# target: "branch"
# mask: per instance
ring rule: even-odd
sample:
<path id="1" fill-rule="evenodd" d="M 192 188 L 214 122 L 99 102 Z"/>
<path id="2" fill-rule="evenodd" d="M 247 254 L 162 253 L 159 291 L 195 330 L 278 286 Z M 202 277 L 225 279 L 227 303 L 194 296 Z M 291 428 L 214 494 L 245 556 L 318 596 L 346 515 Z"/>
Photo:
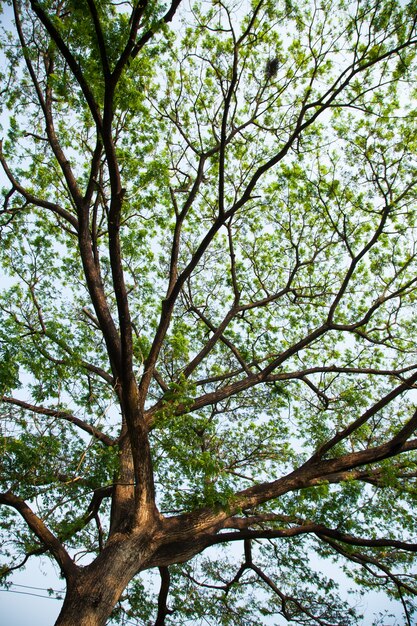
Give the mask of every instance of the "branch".
<path id="1" fill-rule="evenodd" d="M 184 203 L 179 213 L 178 206 L 173 192 L 171 189 L 171 198 L 172 198 L 176 215 L 176 221 L 173 236 L 170 261 L 169 280 L 167 291 L 167 297 L 169 297 L 177 279 L 178 273 L 178 262 L 180 243 L 181 230 L 185 219 L 196 197 L 204 177 L 204 169 L 207 156 L 205 154 L 200 157 L 196 177 L 187 198 Z"/>
<path id="2" fill-rule="evenodd" d="M 25 63 L 36 91 L 37 97 L 43 113 L 46 125 L 46 131 L 49 144 L 62 171 L 74 202 L 79 209 L 80 206 L 81 196 L 76 179 L 73 172 L 69 161 L 66 157 L 56 134 L 54 124 L 52 109 L 52 89 L 49 81 L 54 72 L 54 60 L 49 51 L 44 54 L 44 58 L 46 77 L 46 81 L 45 98 L 42 92 L 41 88 L 31 61 L 28 54 L 24 54 Z M 13 0 L 14 13 L 17 30 L 22 50 L 26 50 L 27 46 L 21 25 L 17 1 Z"/>
<path id="3" fill-rule="evenodd" d="M 284 616 L 288 621 L 292 619 L 292 615 L 288 609 L 288 603 L 294 604 L 297 609 L 316 622 L 320 626 L 335 626 L 330 622 L 324 621 L 309 610 L 296 598 L 282 593 L 274 582 L 258 566 L 252 563 L 249 567 L 254 571 L 281 600 L 282 611 Z"/>
<path id="4" fill-rule="evenodd" d="M 219 534 L 214 537 L 211 545 L 215 545 L 235 541 L 254 539 L 272 539 L 285 538 L 297 536 L 304 534 L 314 534 L 322 538 L 331 538 L 347 545 L 351 545 L 372 548 L 380 548 L 389 547 L 413 553 L 417 553 L 417 543 L 395 540 L 387 538 L 369 539 L 354 536 L 340 531 L 336 529 L 329 528 L 322 524 L 302 520 L 288 516 L 269 514 L 264 515 L 260 514 L 249 518 L 230 518 L 224 527 L 235 527 L 239 530 Z M 254 530 L 250 526 L 261 524 L 270 520 L 273 521 L 274 518 L 288 523 L 297 523 L 298 525 L 287 528 L 262 528 Z"/>
<path id="5" fill-rule="evenodd" d="M 158 597 L 158 611 L 156 620 L 154 626 L 164 626 L 166 616 L 171 614 L 174 612 L 167 608 L 167 600 L 169 592 L 170 582 L 170 575 L 168 567 L 163 566 L 159 567 L 159 571 L 161 578 L 161 584 L 160 591 Z"/>
<path id="6" fill-rule="evenodd" d="M 102 155 L 102 149 L 103 147 L 101 141 L 97 138 L 95 147 L 93 155 L 92 155 L 90 172 L 89 179 L 83 199 L 85 206 L 89 206 L 91 202 L 92 196 L 97 183 L 96 179 L 99 171 L 101 157 Z"/>
<path id="7" fill-rule="evenodd" d="M 322 458 L 327 452 L 341 441 L 350 435 L 361 426 L 367 422 L 371 417 L 387 406 L 390 402 L 403 393 L 413 388 L 414 385 L 417 381 L 417 373 L 415 373 L 376 403 L 356 420 L 343 430 L 339 432 L 331 439 L 320 447 L 313 455 L 310 460 L 312 463 Z"/>
<path id="8" fill-rule="evenodd" d="M 168 24 L 173 18 L 182 0 L 173 0 L 169 9 L 165 15 L 161 19 L 158 24 L 148 30 L 139 40 L 134 46 L 130 54 L 131 58 L 135 58 L 139 52 L 144 46 L 154 35 L 158 30 L 160 26 L 164 24 Z M 146 7 L 147 2 L 146 0 L 145 5 Z"/>
<path id="9" fill-rule="evenodd" d="M 79 364 L 82 368 L 96 375 L 109 384 L 114 390 L 115 384 L 115 379 L 105 370 L 100 367 L 83 360 L 81 360 Z M 73 357 L 75 352 L 64 342 L 58 339 L 46 330 L 46 331 L 41 334 L 55 343 L 60 348 Z M 64 359 L 58 359 L 51 356 L 39 346 L 38 349 L 47 359 L 54 363 L 59 364 L 66 365 L 67 361 Z"/>
<path id="10" fill-rule="evenodd" d="M 13 571 L 17 570 L 25 566 L 25 565 L 31 556 L 39 556 L 43 554 L 48 551 L 46 547 L 41 547 L 43 548 L 38 548 L 28 551 L 25 555 L 21 561 L 12 566 L 2 565 L 0 572 L 0 578 L 7 576 Z"/>
<path id="11" fill-rule="evenodd" d="M 363 470 L 357 469 L 350 469 L 330 474 L 326 476 L 326 483 L 338 483 L 351 480 L 357 480 L 368 483 L 374 486 L 381 487 L 386 486 L 386 477 L 382 468 L 372 468 Z M 396 463 L 393 469 L 398 470 L 396 477 L 403 480 L 417 477 L 417 470 L 413 471 L 408 471 L 409 469 L 407 463 Z M 323 484 L 323 479 L 319 478 L 309 480 L 308 486 L 314 486 Z"/>
<path id="12" fill-rule="evenodd" d="M 349 66 L 345 68 L 334 82 L 322 96 L 317 100 L 303 105 L 301 109 L 293 131 L 283 147 L 272 157 L 258 168 L 253 175 L 239 201 L 237 201 L 234 207 L 234 213 L 238 210 L 250 200 L 253 191 L 260 178 L 282 160 L 286 156 L 290 149 L 298 139 L 304 130 L 312 125 L 322 113 L 332 106 L 343 106 L 343 104 L 336 105 L 335 101 L 338 97 L 356 76 L 362 72 L 383 61 L 398 54 L 402 50 L 414 45 L 417 41 L 410 36 L 415 24 L 415 19 L 411 28 L 409 37 L 406 42 L 389 50 L 385 53 L 371 60 L 359 65 L 363 58 L 358 60 L 355 58 Z M 307 112 L 312 109 L 316 111 L 309 118 L 304 119 Z"/>
<path id="13" fill-rule="evenodd" d="M 326 325 L 322 325 L 282 353 L 261 371 L 255 374 L 250 374 L 245 378 L 232 383 L 213 392 L 208 393 L 195 399 L 192 405 L 188 409 L 190 412 L 225 399 L 261 383 L 267 382 L 272 371 L 278 367 L 286 360 L 300 351 L 326 333 L 329 329 Z M 177 409 L 181 410 L 182 406 Z"/>
<path id="14" fill-rule="evenodd" d="M 106 48 L 105 42 L 96 5 L 95 4 L 94 0 L 87 0 L 88 5 L 93 21 L 96 34 L 99 51 L 102 64 L 105 81 L 110 77 L 110 70 Z"/>
<path id="15" fill-rule="evenodd" d="M 78 232 L 78 221 L 75 216 L 58 204 L 45 200 L 34 195 L 29 192 L 16 180 L 8 166 L 2 151 L 3 143 L 0 139 L 0 162 L 7 177 L 15 190 L 23 196 L 27 202 L 36 206 L 47 209 L 62 218 L 67 222 Z"/>
<path id="16" fill-rule="evenodd" d="M 78 569 L 64 547 L 58 539 L 47 527 L 44 523 L 32 510 L 25 501 L 14 495 L 11 491 L 0 493 L 0 503 L 13 508 L 21 515 L 29 527 L 47 549 L 53 555 L 67 579 L 75 576 Z"/>
<path id="17" fill-rule="evenodd" d="M 235 346 L 223 334 L 231 320 L 234 318 L 239 309 L 237 308 L 235 300 L 233 307 L 228 312 L 217 328 L 209 320 L 203 313 L 199 311 L 197 307 L 192 306 L 191 310 L 195 312 L 211 331 L 213 333 L 211 337 L 200 351 L 188 364 L 183 371 L 183 376 L 188 378 L 192 372 L 196 369 L 201 362 L 210 352 L 220 339 L 233 353 L 244 370 L 248 373 L 250 372 Z"/>
<path id="18" fill-rule="evenodd" d="M 272 580 L 262 569 L 253 562 L 252 552 L 252 548 L 250 539 L 244 539 L 244 553 L 245 559 L 236 574 L 228 583 L 220 587 L 204 583 L 200 583 L 187 573 L 188 578 L 197 584 L 204 587 L 213 588 L 223 590 L 227 594 L 234 584 L 239 582 L 246 570 L 252 570 L 279 598 L 281 602 L 282 615 L 289 621 L 294 617 L 288 605 L 293 604 L 298 610 L 306 615 L 315 622 L 321 626 L 335 626 L 329 622 L 324 621 L 319 617 L 315 615 L 295 597 L 283 593 Z"/>
<path id="19" fill-rule="evenodd" d="M 272 482 L 259 484 L 236 493 L 236 499 L 234 503 L 234 508 L 240 507 L 244 509 L 251 508 L 292 491 L 315 485 L 319 479 L 326 481 L 328 477 L 333 476 L 340 472 L 345 472 L 367 464 L 374 463 L 407 452 L 417 450 L 417 439 L 401 443 L 405 435 L 411 430 L 410 422 L 412 422 L 413 429 L 417 428 L 417 410 L 408 424 L 392 439 L 384 444 L 356 452 L 343 455 L 337 458 L 312 463 L 307 462 L 289 474 Z"/>
<path id="20" fill-rule="evenodd" d="M 0 399 L 3 402 L 14 405 L 37 414 L 67 421 L 73 424 L 82 430 L 86 432 L 107 446 L 111 446 L 115 445 L 115 441 L 110 437 L 91 425 L 76 417 L 67 411 L 51 409 L 30 404 L 12 397 L 2 396 Z"/>
<path id="21" fill-rule="evenodd" d="M 298 380 L 303 380 L 308 375 L 325 373 L 346 374 L 378 375 L 383 376 L 398 377 L 411 371 L 416 370 L 417 365 L 412 365 L 402 368 L 389 370 L 366 367 L 347 367 L 332 365 L 330 366 L 319 366 L 291 372 L 280 372 L 277 374 L 271 374 L 267 377 L 265 382 L 272 382 Z M 243 368 L 232 370 L 228 373 L 218 375 L 199 380 L 195 382 L 195 386 L 204 386 L 204 385 L 223 381 L 238 376 L 244 372 Z M 252 361 L 247 364 L 248 368 L 255 367 L 272 357 L 268 355 L 262 359 L 256 361 Z"/>
<path id="22" fill-rule="evenodd" d="M 69 164 L 56 137 L 53 123 L 51 106 L 52 104 L 50 88 L 48 86 L 46 101 L 43 97 L 34 70 L 28 57 L 24 55 L 46 121 L 48 137 L 56 158 L 64 174 L 72 197 L 77 207 L 78 215 L 78 222 L 71 216 L 55 205 L 42 201 L 37 204 L 53 210 L 73 224 L 78 234 L 80 252 L 89 292 L 104 335 L 113 371 L 117 367 L 120 371 L 120 343 L 116 327 L 110 312 L 99 272 L 94 261 L 89 224 L 88 200 L 92 190 L 91 183 L 91 177 L 98 166 L 101 149 L 101 145 L 97 144 L 91 170 L 90 183 L 87 188 L 86 199 L 83 199 Z M 37 0 L 31 0 L 31 6 L 65 59 L 82 90 L 97 126 L 98 131 L 102 133 L 102 121 L 98 107 L 85 80 L 80 67 L 56 28 L 40 5 Z M 30 201 L 37 200 L 28 194 L 13 181 L 12 184 Z M 22 47 L 26 47 L 21 28 L 19 34 Z M 15 1 L 16 22 L 19 28 L 19 22 L 17 6 Z M 52 63 L 50 63 L 48 72 L 52 72 Z"/>
<path id="23" fill-rule="evenodd" d="M 384 578 L 391 580 L 397 588 L 402 600 L 401 588 L 414 595 L 417 595 L 417 589 L 403 582 L 398 575 L 393 574 L 388 567 L 384 565 L 377 559 L 359 552 L 353 552 L 347 551 L 335 541 L 323 535 L 318 535 L 318 538 L 322 541 L 326 543 L 345 558 L 361 565 L 367 571 L 375 577 L 379 577 L 368 565 L 373 565 L 379 569 L 385 574 Z M 403 601 L 402 602 L 405 612 L 408 617 L 408 611 Z M 408 626 L 411 626 L 411 622 L 407 621 Z"/>
<path id="24" fill-rule="evenodd" d="M 99 108 L 89 87 L 85 79 L 80 66 L 63 40 L 59 32 L 53 24 L 41 6 L 38 0 L 30 0 L 31 7 L 42 23 L 50 36 L 60 51 L 70 68 L 73 75 L 77 81 L 82 91 L 98 129 L 101 130 L 102 126 L 102 121 Z"/>

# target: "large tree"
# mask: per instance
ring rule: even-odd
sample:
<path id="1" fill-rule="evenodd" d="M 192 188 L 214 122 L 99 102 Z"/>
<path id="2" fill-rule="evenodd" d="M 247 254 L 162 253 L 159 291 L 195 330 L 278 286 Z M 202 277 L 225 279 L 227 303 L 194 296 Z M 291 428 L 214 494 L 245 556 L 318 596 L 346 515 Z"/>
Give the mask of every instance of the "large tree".
<path id="1" fill-rule="evenodd" d="M 1 211 L 1 254 L 6 283 L 0 301 L 2 457 L 0 497 L 5 579 L 34 556 L 48 555 L 58 563 L 68 591 L 57 624 L 90 626 L 128 619 L 138 624 L 249 624 L 271 623 L 352 625 L 361 619 L 339 594 L 335 582 L 321 574 L 320 558 L 332 559 L 365 589 L 383 589 L 402 604 L 405 623 L 411 625 L 417 591 L 415 560 L 417 549 L 416 485 L 417 281 L 417 109 L 415 101 L 417 3 L 392 0 L 241 0 L 212 0 L 190 5 L 184 0 L 13 0 L 14 31 L 3 36 L 2 106 L 10 112 L 0 154 L 5 183 Z M 155 587 L 150 569 L 160 574 L 159 592 Z"/>

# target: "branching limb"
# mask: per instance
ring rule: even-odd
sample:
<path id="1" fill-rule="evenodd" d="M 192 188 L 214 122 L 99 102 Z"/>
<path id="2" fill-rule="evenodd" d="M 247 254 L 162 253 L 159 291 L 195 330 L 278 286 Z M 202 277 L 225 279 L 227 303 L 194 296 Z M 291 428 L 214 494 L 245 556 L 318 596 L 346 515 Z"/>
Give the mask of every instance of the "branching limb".
<path id="1" fill-rule="evenodd" d="M 8 166 L 2 150 L 2 142 L 0 139 L 0 162 L 7 177 L 12 185 L 12 189 L 18 192 L 26 201 L 27 205 L 33 205 L 41 208 L 45 208 L 61 218 L 72 226 L 77 233 L 78 231 L 78 222 L 77 218 L 64 208 L 57 204 L 38 197 L 27 191 L 17 180 L 12 173 Z"/>
<path id="2" fill-rule="evenodd" d="M 96 5 L 94 0 L 87 0 L 88 7 L 90 11 L 93 21 L 102 65 L 103 70 L 103 74 L 105 81 L 109 80 L 111 73 L 103 32 L 101 26 L 99 17 Z"/>
<path id="3" fill-rule="evenodd" d="M 98 539 L 99 551 L 102 551 L 104 546 L 104 540 L 103 531 L 98 513 L 101 504 L 104 498 L 111 497 L 114 488 L 110 486 L 95 489 L 84 520 L 85 525 L 87 525 L 91 519 L 95 519 L 98 535 Z"/>
<path id="4" fill-rule="evenodd" d="M 158 30 L 158 26 L 149 30 L 145 33 L 142 36 L 135 44 L 130 53 L 131 58 L 135 58 L 140 51 L 145 45 L 154 35 L 154 33 Z M 182 1 L 183 0 L 172 0 L 170 8 L 168 10 L 159 22 L 160 25 L 167 24 L 171 22 L 176 12 Z M 138 3 L 138 8 L 142 5 L 146 6 L 147 0 L 143 3 Z"/>
<path id="5" fill-rule="evenodd" d="M 80 366 L 87 371 L 97 376 L 106 382 L 113 388 L 115 387 L 115 379 L 107 371 L 91 363 L 85 361 L 81 361 Z M 75 352 L 69 346 L 46 331 L 44 335 L 52 341 L 63 350 L 73 357 Z M 69 362 L 64 359 L 56 359 L 49 354 L 40 347 L 38 348 L 39 352 L 43 354 L 48 360 L 57 364 L 65 365 Z"/>
<path id="6" fill-rule="evenodd" d="M 417 380 L 417 373 L 415 373 L 377 402 L 369 409 L 353 422 L 346 428 L 339 432 L 332 438 L 320 447 L 311 458 L 309 462 L 313 463 L 320 459 L 336 445 L 340 442 L 348 437 L 356 430 L 364 424 L 373 416 L 385 407 L 396 398 L 403 393 L 412 389 Z"/>
<path id="7" fill-rule="evenodd" d="M 46 548 L 55 558 L 65 576 L 69 578 L 75 575 L 77 568 L 69 555 L 59 540 L 47 527 L 44 523 L 31 509 L 26 502 L 11 492 L 9 491 L 0 494 L 0 503 L 13 508 L 21 515 L 29 527 Z"/>
<path id="8" fill-rule="evenodd" d="M 44 97 L 29 57 L 25 54 L 25 60 L 45 118 L 48 139 L 58 163 L 64 175 L 69 190 L 78 212 L 78 220 L 72 215 L 55 204 L 43 201 L 27 193 L 25 189 L 16 182 L 9 172 L 8 176 L 14 187 L 24 196 L 27 201 L 50 210 L 54 212 L 71 224 L 76 229 L 79 240 L 79 245 L 88 287 L 107 345 L 110 359 L 113 368 L 120 364 L 119 339 L 108 305 L 99 271 L 95 263 L 92 252 L 91 236 L 89 228 L 89 217 L 88 206 L 82 196 L 68 160 L 62 149 L 55 132 L 52 111 L 52 92 L 49 84 Z M 37 0 L 31 0 L 32 8 L 44 26 L 66 61 L 83 92 L 88 105 L 95 120 L 98 130 L 102 130 L 102 121 L 98 107 L 84 77 L 80 67 L 68 48 L 61 35 Z M 26 47 L 23 32 L 20 26 L 19 10 L 15 0 L 15 14 L 18 31 L 22 47 Z M 101 148 L 98 144 L 92 166 L 91 174 L 94 179 L 94 171 L 97 170 Z M 46 57 L 45 61 L 48 75 L 53 74 L 53 58 Z M 86 197 L 88 201 L 91 188 L 92 183 L 91 178 Z M 2 166 L 6 167 L 3 159 Z"/>
<path id="9" fill-rule="evenodd" d="M 264 571 L 258 566 L 253 563 L 249 566 L 258 576 L 281 600 L 282 611 L 284 616 L 287 620 L 291 620 L 293 617 L 291 609 L 291 603 L 300 612 L 304 614 L 320 626 L 334 626 L 334 624 L 315 615 L 303 604 L 295 597 L 284 594 Z"/>
<path id="10" fill-rule="evenodd" d="M 54 59 L 48 52 L 44 57 L 46 76 L 46 86 L 45 93 L 42 92 L 40 85 L 31 61 L 29 55 L 25 55 L 25 62 L 33 84 L 37 93 L 37 97 L 45 119 L 48 141 L 66 181 L 72 197 L 79 210 L 82 199 L 78 185 L 69 161 L 64 152 L 56 134 L 54 123 L 52 104 L 52 88 L 49 81 L 54 72 Z M 16 0 L 13 3 L 16 26 L 22 49 L 26 47 L 26 43 L 21 25 L 18 6 Z M 38 4 L 33 1 L 32 8 Z"/>
<path id="11" fill-rule="evenodd" d="M 229 348 L 245 371 L 249 373 L 250 371 L 236 347 L 224 334 L 224 332 L 231 321 L 235 316 L 238 310 L 237 305 L 231 308 L 217 328 L 209 320 L 197 307 L 192 306 L 191 310 L 195 312 L 198 316 L 210 330 L 213 334 L 202 349 L 186 367 L 183 372 L 185 377 L 189 376 L 209 353 L 217 343 L 219 340 Z"/>
<path id="12" fill-rule="evenodd" d="M 73 415 L 67 411 L 50 409 L 45 407 L 34 405 L 12 397 L 2 396 L 0 399 L 1 401 L 21 408 L 39 415 L 43 415 L 54 418 L 67 421 L 73 424 L 107 446 L 111 446 L 115 445 L 115 441 L 110 437 L 98 429 Z"/>
<path id="13" fill-rule="evenodd" d="M 246 378 L 236 381 L 217 390 L 203 395 L 195 399 L 193 404 L 188 410 L 197 410 L 205 406 L 221 401 L 247 389 L 251 388 L 261 383 L 268 381 L 271 373 L 289 358 L 299 352 L 312 343 L 328 331 L 328 327 L 323 325 L 313 331 L 301 340 L 286 350 L 270 364 L 260 371 L 255 374 L 249 374 Z"/>
<path id="14" fill-rule="evenodd" d="M 406 552 L 417 553 L 417 543 L 403 541 L 385 538 L 369 539 L 358 537 L 325 526 L 325 525 L 290 517 L 279 515 L 274 516 L 270 514 L 260 515 L 247 518 L 231 518 L 224 527 L 236 527 L 238 531 L 218 534 L 213 540 L 213 545 L 234 541 L 258 539 L 275 539 L 298 536 L 305 534 L 313 534 L 328 541 L 333 540 L 349 546 L 359 546 L 369 548 L 393 548 Z M 271 528 L 271 527 L 255 529 L 251 527 L 273 522 L 275 517 L 276 522 L 280 521 L 292 526 L 285 528 Z"/>
<path id="15" fill-rule="evenodd" d="M 402 580 L 399 576 L 395 574 L 385 565 L 377 559 L 356 551 L 352 552 L 346 550 L 338 543 L 327 537 L 322 535 L 318 535 L 321 541 L 325 542 L 337 552 L 347 559 L 362 566 L 366 571 L 376 578 L 381 577 L 374 571 L 373 566 L 382 572 L 386 581 L 391 580 L 398 592 L 407 622 L 407 626 L 412 626 L 410 615 L 403 596 L 403 591 L 415 596 L 417 595 L 417 588 L 411 586 Z"/>
<path id="16" fill-rule="evenodd" d="M 168 608 L 167 603 L 168 596 L 169 592 L 170 582 L 170 575 L 168 567 L 159 567 L 159 571 L 161 579 L 161 583 L 160 590 L 158 597 L 158 608 L 157 617 L 154 626 L 165 626 L 165 618 L 174 612 Z"/>
<path id="17" fill-rule="evenodd" d="M 275 374 L 271 374 L 267 377 L 266 382 L 277 382 L 286 380 L 303 379 L 309 375 L 330 373 L 339 374 L 357 374 L 370 375 L 387 376 L 400 379 L 405 374 L 416 370 L 417 365 L 411 365 L 403 368 L 393 369 L 383 369 L 363 367 L 340 367 L 336 365 L 331 366 L 315 367 L 298 370 L 291 372 L 280 372 Z M 197 381 L 195 386 L 203 386 L 207 384 L 224 381 L 238 376 L 242 374 L 244 370 L 240 368 L 229 372 Z M 264 359 L 257 361 L 252 361 L 247 364 L 249 368 L 257 366 L 264 360 L 269 360 L 272 355 L 267 355 Z"/>
<path id="18" fill-rule="evenodd" d="M 97 178 L 99 171 L 103 148 L 102 143 L 98 137 L 96 143 L 93 155 L 92 154 L 90 173 L 88 182 L 84 196 L 83 200 L 86 207 L 90 204 L 92 199 L 93 193 L 97 185 Z"/>
<path id="19" fill-rule="evenodd" d="M 244 560 L 233 578 L 222 585 L 217 585 L 200 582 L 194 577 L 185 571 L 184 575 L 194 583 L 201 587 L 221 590 L 228 594 L 234 586 L 240 582 L 246 571 L 253 571 L 280 600 L 282 612 L 283 616 L 289 621 L 294 618 L 294 609 L 298 612 L 302 613 L 311 619 L 312 623 L 316 623 L 320 626 L 334 626 L 332 622 L 325 621 L 319 616 L 316 615 L 295 597 L 286 594 L 282 592 L 271 578 L 257 565 L 253 562 L 251 539 L 244 539 Z"/>
<path id="20" fill-rule="evenodd" d="M 386 484 L 383 468 L 377 468 L 362 470 L 358 469 L 342 471 L 332 474 L 326 475 L 326 483 L 333 484 L 351 480 L 357 480 L 379 487 L 384 487 Z M 399 463 L 395 463 L 393 468 L 396 472 L 396 479 L 407 480 L 416 478 L 417 474 L 417 470 L 414 471 L 410 470 L 407 464 Z M 322 484 L 323 480 L 320 478 L 309 480 L 309 486 L 314 486 Z"/>
<path id="21" fill-rule="evenodd" d="M 60 51 L 68 65 L 73 75 L 77 81 L 82 91 L 98 129 L 100 130 L 102 126 L 102 121 L 99 108 L 90 89 L 79 64 L 62 38 L 61 35 L 37 0 L 31 0 L 30 4 L 33 10 L 40 20 L 50 36 Z"/>
<path id="22" fill-rule="evenodd" d="M 266 501 L 292 491 L 317 484 L 317 480 L 327 480 L 327 477 L 365 465 L 378 462 L 391 457 L 417 449 L 417 439 L 403 441 L 404 437 L 412 430 L 417 427 L 417 418 L 415 413 L 413 417 L 399 432 L 396 436 L 384 444 L 356 452 L 346 454 L 336 458 L 312 463 L 308 462 L 298 468 L 288 475 L 269 483 L 263 483 L 244 490 L 236 494 L 236 505 L 240 504 L 243 509 L 252 508 Z"/>
<path id="23" fill-rule="evenodd" d="M 179 212 L 175 196 L 171 191 L 171 196 L 173 200 L 174 207 L 176 215 L 176 221 L 172 241 L 169 276 L 169 282 L 167 290 L 167 298 L 171 294 L 178 276 L 178 260 L 180 249 L 180 242 L 182 226 L 187 215 L 197 196 L 200 187 L 204 177 L 204 169 L 207 155 L 202 155 L 199 160 L 198 167 L 195 179 L 187 198 Z"/>
<path id="24" fill-rule="evenodd" d="M 0 579 L 3 577 L 7 577 L 11 572 L 16 571 L 25 566 L 30 557 L 35 556 L 40 556 L 48 552 L 48 549 L 44 547 L 40 547 L 27 551 L 22 560 L 15 564 L 11 566 L 5 565 L 1 567 L 0 574 Z"/>

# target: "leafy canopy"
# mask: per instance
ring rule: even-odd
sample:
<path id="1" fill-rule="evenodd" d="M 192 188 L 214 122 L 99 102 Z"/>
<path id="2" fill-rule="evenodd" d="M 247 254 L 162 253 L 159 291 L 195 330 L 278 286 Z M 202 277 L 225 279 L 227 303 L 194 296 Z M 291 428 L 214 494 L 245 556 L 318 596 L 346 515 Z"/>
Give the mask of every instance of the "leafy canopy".
<path id="1" fill-rule="evenodd" d="M 65 570 L 65 560 L 43 527 L 82 565 L 94 560 L 112 535 L 122 487 L 140 486 L 154 481 L 157 507 L 167 519 L 209 510 L 217 520 L 194 550 L 237 541 L 240 549 L 214 549 L 181 565 L 180 557 L 161 570 L 158 623 L 259 624 L 284 619 L 293 624 L 355 624 L 363 618 L 341 598 L 335 581 L 321 573 L 321 559 L 331 559 L 365 590 L 381 589 L 401 603 L 405 622 L 411 625 L 416 606 L 415 554 L 417 550 L 415 428 L 417 250 L 416 237 L 416 2 L 356 0 L 293 1 L 114 2 L 110 0 L 13 0 L 13 31 L 2 39 L 1 109 L 8 114 L 1 150 L 4 186 L 0 223 L 1 257 L 4 285 L 0 298 L 0 376 L 2 447 L 1 484 L 4 572 L 6 578 L 30 556 L 50 552 Z M 128 618 L 145 625 L 156 616 L 158 600 L 146 586 L 152 578 L 135 576 L 113 612 L 113 624 Z M 32 522 L 22 504 L 26 501 L 40 522 Z M 149 443 L 152 463 L 144 469 Z"/>

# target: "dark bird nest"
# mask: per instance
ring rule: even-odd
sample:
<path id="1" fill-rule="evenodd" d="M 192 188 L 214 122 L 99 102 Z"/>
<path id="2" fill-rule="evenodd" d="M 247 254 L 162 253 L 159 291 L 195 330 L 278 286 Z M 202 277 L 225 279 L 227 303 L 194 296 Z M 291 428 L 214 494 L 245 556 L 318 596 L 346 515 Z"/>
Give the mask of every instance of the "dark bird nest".
<path id="1" fill-rule="evenodd" d="M 267 79 L 269 79 L 276 75 L 278 70 L 279 63 L 277 58 L 272 58 L 267 61 L 266 65 L 265 72 Z"/>

